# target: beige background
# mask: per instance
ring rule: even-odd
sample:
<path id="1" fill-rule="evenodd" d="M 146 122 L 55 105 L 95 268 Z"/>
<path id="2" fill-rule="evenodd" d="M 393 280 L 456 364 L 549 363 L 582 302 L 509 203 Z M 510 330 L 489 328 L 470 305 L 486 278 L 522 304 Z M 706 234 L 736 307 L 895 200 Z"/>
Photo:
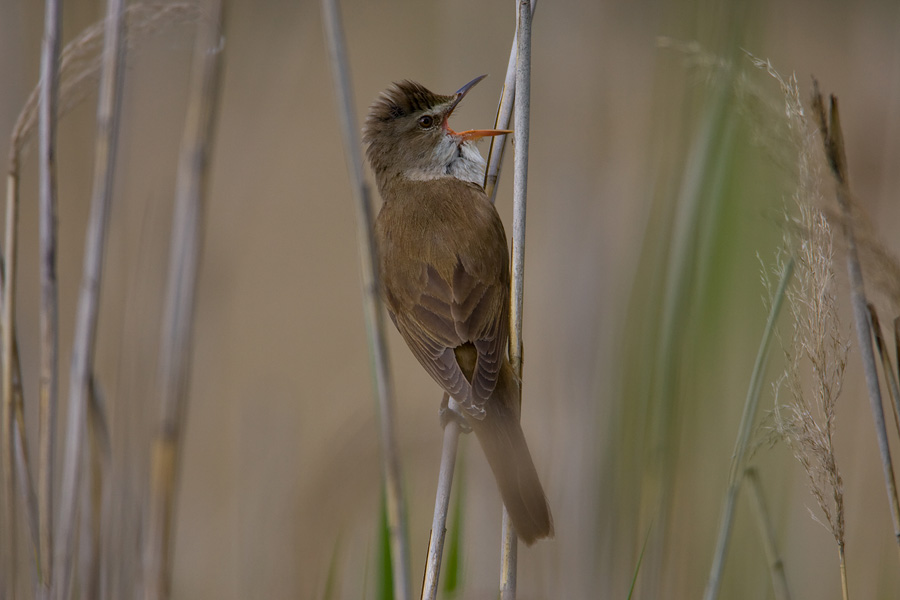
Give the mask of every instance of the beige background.
<path id="1" fill-rule="evenodd" d="M 877 235 L 896 253 L 900 172 L 900 8 L 893 2 L 733 2 L 566 0 L 540 3 L 535 20 L 525 319 L 526 364 L 523 423 L 555 515 L 557 538 L 520 551 L 520 598 L 625 598 L 648 527 L 652 535 L 637 597 L 698 598 L 705 582 L 736 428 L 764 317 L 756 252 L 768 261 L 780 236 L 776 223 L 788 165 L 750 140 L 752 131 L 778 126 L 750 109 L 736 135 L 745 190 L 722 199 L 727 225 L 707 245 L 710 278 L 693 299 L 707 316 L 699 344 L 679 349 L 684 365 L 665 452 L 679 466 L 667 507 L 668 536 L 653 528 L 653 465 L 644 452 L 662 441 L 631 435 L 652 418 L 634 404 L 635 339 L 655 340 L 639 309 L 663 304 L 646 282 L 662 276 L 671 203 L 682 181 L 687 155 L 711 96 L 708 71 L 687 66 L 683 53 L 657 47 L 658 36 L 699 42 L 705 51 L 725 57 L 736 45 L 771 61 L 785 76 L 795 71 L 806 94 L 811 73 L 841 98 L 853 186 L 875 222 Z M 341 598 L 373 598 L 380 491 L 379 445 L 360 301 L 355 215 L 347 182 L 317 2 L 229 2 L 224 76 L 197 309 L 194 361 L 175 544 L 174 598 L 322 598 L 329 566 L 334 560 Z M 189 21 L 140 39 L 127 64 L 125 108 L 105 277 L 97 361 L 113 424 L 121 537 L 115 577 L 125 591 L 134 573 L 147 473 L 147 445 L 156 411 L 153 389 L 172 193 L 194 29 Z M 389 82 L 408 77 L 446 94 L 483 72 L 489 74 L 453 116 L 457 129 L 491 125 L 514 31 L 513 2 L 378 2 L 343 2 L 358 117 Z M 847 493 L 850 579 L 854 598 L 893 598 L 900 581 L 858 358 L 853 353 L 836 442 Z M 412 549 L 413 588 L 420 582 L 440 449 L 437 390 L 393 331 L 389 332 Z M 804 475 L 782 446 L 757 451 L 795 598 L 839 598 L 837 561 L 831 536 L 809 518 Z M 70 347 L 90 186 L 94 97 L 64 118 L 59 130 L 61 343 Z M 493 597 L 498 575 L 500 503 L 477 443 L 463 441 L 465 484 L 464 567 L 467 598 Z M 42 18 L 39 2 L 0 1 L 0 139 L 5 139 L 38 73 Z M 33 151 L 24 165 L 19 328 L 29 397 L 37 390 L 36 168 Z M 767 573 L 750 513 L 742 504 L 722 598 L 772 597 Z M 103 2 L 66 2 L 64 40 L 102 17 Z M 781 103 L 776 86 L 738 55 L 737 63 L 774 104 Z M 511 177 L 506 171 L 497 206 L 511 231 Z M 64 351 L 60 370 L 65 392 L 69 353 Z M 772 406 L 768 384 L 762 405 Z"/>

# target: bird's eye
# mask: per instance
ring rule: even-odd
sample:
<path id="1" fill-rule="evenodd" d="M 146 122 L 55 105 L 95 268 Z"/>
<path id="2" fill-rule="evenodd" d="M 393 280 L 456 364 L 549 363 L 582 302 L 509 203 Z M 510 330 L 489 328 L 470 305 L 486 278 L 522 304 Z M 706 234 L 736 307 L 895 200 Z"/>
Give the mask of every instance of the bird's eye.
<path id="1" fill-rule="evenodd" d="M 430 115 L 424 115 L 418 119 L 418 125 L 424 129 L 427 129 L 433 126 L 434 122 L 434 118 Z"/>

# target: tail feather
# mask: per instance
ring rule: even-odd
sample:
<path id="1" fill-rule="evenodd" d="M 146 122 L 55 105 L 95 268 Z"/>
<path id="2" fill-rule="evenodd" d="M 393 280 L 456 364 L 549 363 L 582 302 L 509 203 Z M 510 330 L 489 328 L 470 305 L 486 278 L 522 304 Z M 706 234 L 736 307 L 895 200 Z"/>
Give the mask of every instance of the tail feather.
<path id="1" fill-rule="evenodd" d="M 554 532 L 551 513 L 520 424 L 518 384 L 509 364 L 504 360 L 495 392 L 485 406 L 486 414 L 484 420 L 469 419 L 497 481 L 501 496 L 518 535 L 528 545 L 539 539 L 553 536 Z"/>

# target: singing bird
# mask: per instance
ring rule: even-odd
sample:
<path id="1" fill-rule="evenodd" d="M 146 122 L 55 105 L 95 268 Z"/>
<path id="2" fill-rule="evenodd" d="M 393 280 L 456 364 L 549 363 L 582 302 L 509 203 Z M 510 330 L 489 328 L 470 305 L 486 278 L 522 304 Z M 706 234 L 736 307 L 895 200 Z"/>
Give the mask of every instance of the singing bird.
<path id="1" fill-rule="evenodd" d="M 448 404 L 465 429 L 473 429 L 483 449 L 516 532 L 527 544 L 554 534 L 551 513 L 520 424 L 519 382 L 508 361 L 510 267 L 506 236 L 501 219 L 483 190 L 485 163 L 474 143 L 482 137 L 511 133 L 503 130 L 473 130 L 456 133 L 447 122 L 453 111 L 482 75 L 451 95 L 437 95 L 416 82 L 404 81 L 392 85 L 372 104 L 364 128 L 364 143 L 383 203 L 376 221 L 381 291 L 392 320 L 418 361 L 453 401 Z"/>

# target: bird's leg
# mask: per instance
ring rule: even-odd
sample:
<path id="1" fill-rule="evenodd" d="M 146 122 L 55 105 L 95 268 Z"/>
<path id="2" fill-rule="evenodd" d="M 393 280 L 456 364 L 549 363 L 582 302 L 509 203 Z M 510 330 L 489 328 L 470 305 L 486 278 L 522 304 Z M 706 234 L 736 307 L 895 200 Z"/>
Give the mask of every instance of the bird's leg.
<path id="1" fill-rule="evenodd" d="M 473 429 L 468 423 L 462 408 L 459 403 L 445 392 L 442 400 L 441 407 L 439 411 L 439 418 L 442 429 L 446 427 L 449 422 L 454 421 L 458 424 L 461 433 L 470 433 Z"/>

